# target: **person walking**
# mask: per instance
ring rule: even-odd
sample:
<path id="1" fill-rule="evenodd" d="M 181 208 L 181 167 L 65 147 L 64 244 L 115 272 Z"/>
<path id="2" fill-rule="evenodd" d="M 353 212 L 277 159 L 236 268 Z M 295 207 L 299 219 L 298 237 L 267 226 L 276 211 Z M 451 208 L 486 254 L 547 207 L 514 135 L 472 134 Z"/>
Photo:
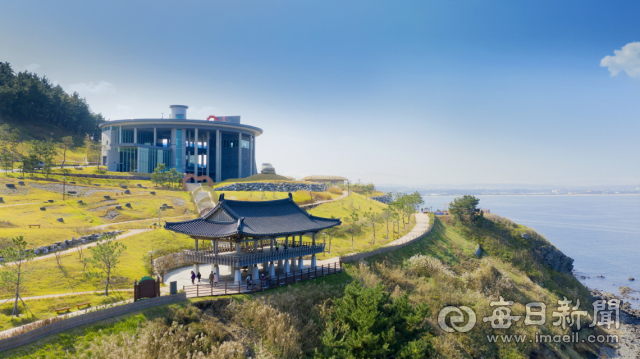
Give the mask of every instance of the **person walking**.
<path id="1" fill-rule="evenodd" d="M 219 278 L 218 277 L 218 273 L 214 273 L 214 286 L 218 286 L 218 282 Z"/>
<path id="2" fill-rule="evenodd" d="M 275 250 L 278 251 L 279 249 L 279 244 L 277 241 L 275 244 Z"/>
<path id="3" fill-rule="evenodd" d="M 212 270 L 209 276 L 209 282 L 212 287 L 213 285 L 214 277 L 214 273 Z"/>
<path id="4" fill-rule="evenodd" d="M 195 280 L 196 276 L 194 272 L 192 270 L 191 273 L 191 277 L 192 285 L 196 284 L 195 283 Z"/>
<path id="5" fill-rule="evenodd" d="M 250 289 L 251 281 L 251 275 L 248 275 L 246 279 L 247 289 L 248 290 Z"/>
<path id="6" fill-rule="evenodd" d="M 198 271 L 197 276 L 198 282 L 200 285 L 201 281 L 201 277 L 202 277 L 200 272 Z"/>

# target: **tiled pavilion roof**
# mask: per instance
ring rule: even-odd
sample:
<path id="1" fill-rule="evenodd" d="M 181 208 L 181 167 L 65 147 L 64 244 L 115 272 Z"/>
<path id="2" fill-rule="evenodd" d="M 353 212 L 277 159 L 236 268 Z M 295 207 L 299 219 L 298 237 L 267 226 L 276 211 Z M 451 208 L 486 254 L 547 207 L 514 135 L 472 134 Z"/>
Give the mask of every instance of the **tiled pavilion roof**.
<path id="1" fill-rule="evenodd" d="M 276 237 L 301 234 L 312 232 L 318 232 L 341 224 L 340 219 L 333 219 L 313 216 L 297 205 L 289 193 L 289 198 L 270 201 L 247 201 L 225 200 L 222 194 L 217 206 L 199 218 L 192 220 L 177 222 L 167 222 L 165 226 L 166 229 L 196 237 L 213 238 L 225 238 L 234 237 L 238 239 L 244 237 Z"/>

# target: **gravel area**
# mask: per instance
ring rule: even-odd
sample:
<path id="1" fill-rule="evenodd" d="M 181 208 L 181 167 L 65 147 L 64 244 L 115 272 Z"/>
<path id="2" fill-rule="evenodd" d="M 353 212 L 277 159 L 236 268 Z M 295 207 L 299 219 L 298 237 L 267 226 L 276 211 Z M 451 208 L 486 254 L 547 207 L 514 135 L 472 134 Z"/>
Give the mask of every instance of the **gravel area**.
<path id="1" fill-rule="evenodd" d="M 123 193 L 123 190 L 119 189 L 106 188 L 98 187 L 93 187 L 73 185 L 66 184 L 66 191 L 75 191 L 76 195 L 83 196 L 90 196 L 98 192 L 104 192 Z M 42 184 L 36 183 L 30 183 L 29 186 L 40 189 L 50 191 L 57 193 L 62 194 L 63 188 L 63 184 L 59 183 Z"/>

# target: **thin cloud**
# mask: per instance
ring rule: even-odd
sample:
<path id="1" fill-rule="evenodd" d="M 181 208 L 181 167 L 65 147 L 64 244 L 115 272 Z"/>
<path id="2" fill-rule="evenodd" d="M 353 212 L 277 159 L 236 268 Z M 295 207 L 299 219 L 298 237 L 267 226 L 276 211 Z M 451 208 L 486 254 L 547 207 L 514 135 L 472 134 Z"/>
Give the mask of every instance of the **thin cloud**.
<path id="1" fill-rule="evenodd" d="M 640 42 L 631 42 L 622 47 L 620 50 L 614 50 L 614 56 L 606 56 L 601 60 L 600 65 L 602 67 L 607 67 L 610 72 L 611 76 L 616 76 L 620 71 L 624 71 L 631 77 L 640 78 Z"/>
<path id="2" fill-rule="evenodd" d="M 116 91 L 114 85 L 108 82 L 104 81 L 99 82 L 94 84 L 93 82 L 85 83 L 81 83 L 73 84 L 69 85 L 69 90 L 72 92 L 78 92 L 79 94 L 96 93 L 115 93 Z"/>

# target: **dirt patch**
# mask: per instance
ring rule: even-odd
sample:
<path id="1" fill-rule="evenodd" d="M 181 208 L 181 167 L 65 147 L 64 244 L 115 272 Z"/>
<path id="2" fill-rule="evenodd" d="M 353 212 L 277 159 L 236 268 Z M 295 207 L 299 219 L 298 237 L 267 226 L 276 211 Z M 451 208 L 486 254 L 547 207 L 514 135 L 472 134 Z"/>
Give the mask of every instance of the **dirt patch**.
<path id="1" fill-rule="evenodd" d="M 186 200 L 185 200 L 181 198 L 175 197 L 171 199 L 174 206 L 182 207 L 186 206 L 187 203 Z"/>
<path id="2" fill-rule="evenodd" d="M 106 214 L 106 215 L 101 218 L 104 218 L 110 220 L 112 220 L 121 215 L 120 214 L 120 213 L 115 210 L 109 210 Z"/>

